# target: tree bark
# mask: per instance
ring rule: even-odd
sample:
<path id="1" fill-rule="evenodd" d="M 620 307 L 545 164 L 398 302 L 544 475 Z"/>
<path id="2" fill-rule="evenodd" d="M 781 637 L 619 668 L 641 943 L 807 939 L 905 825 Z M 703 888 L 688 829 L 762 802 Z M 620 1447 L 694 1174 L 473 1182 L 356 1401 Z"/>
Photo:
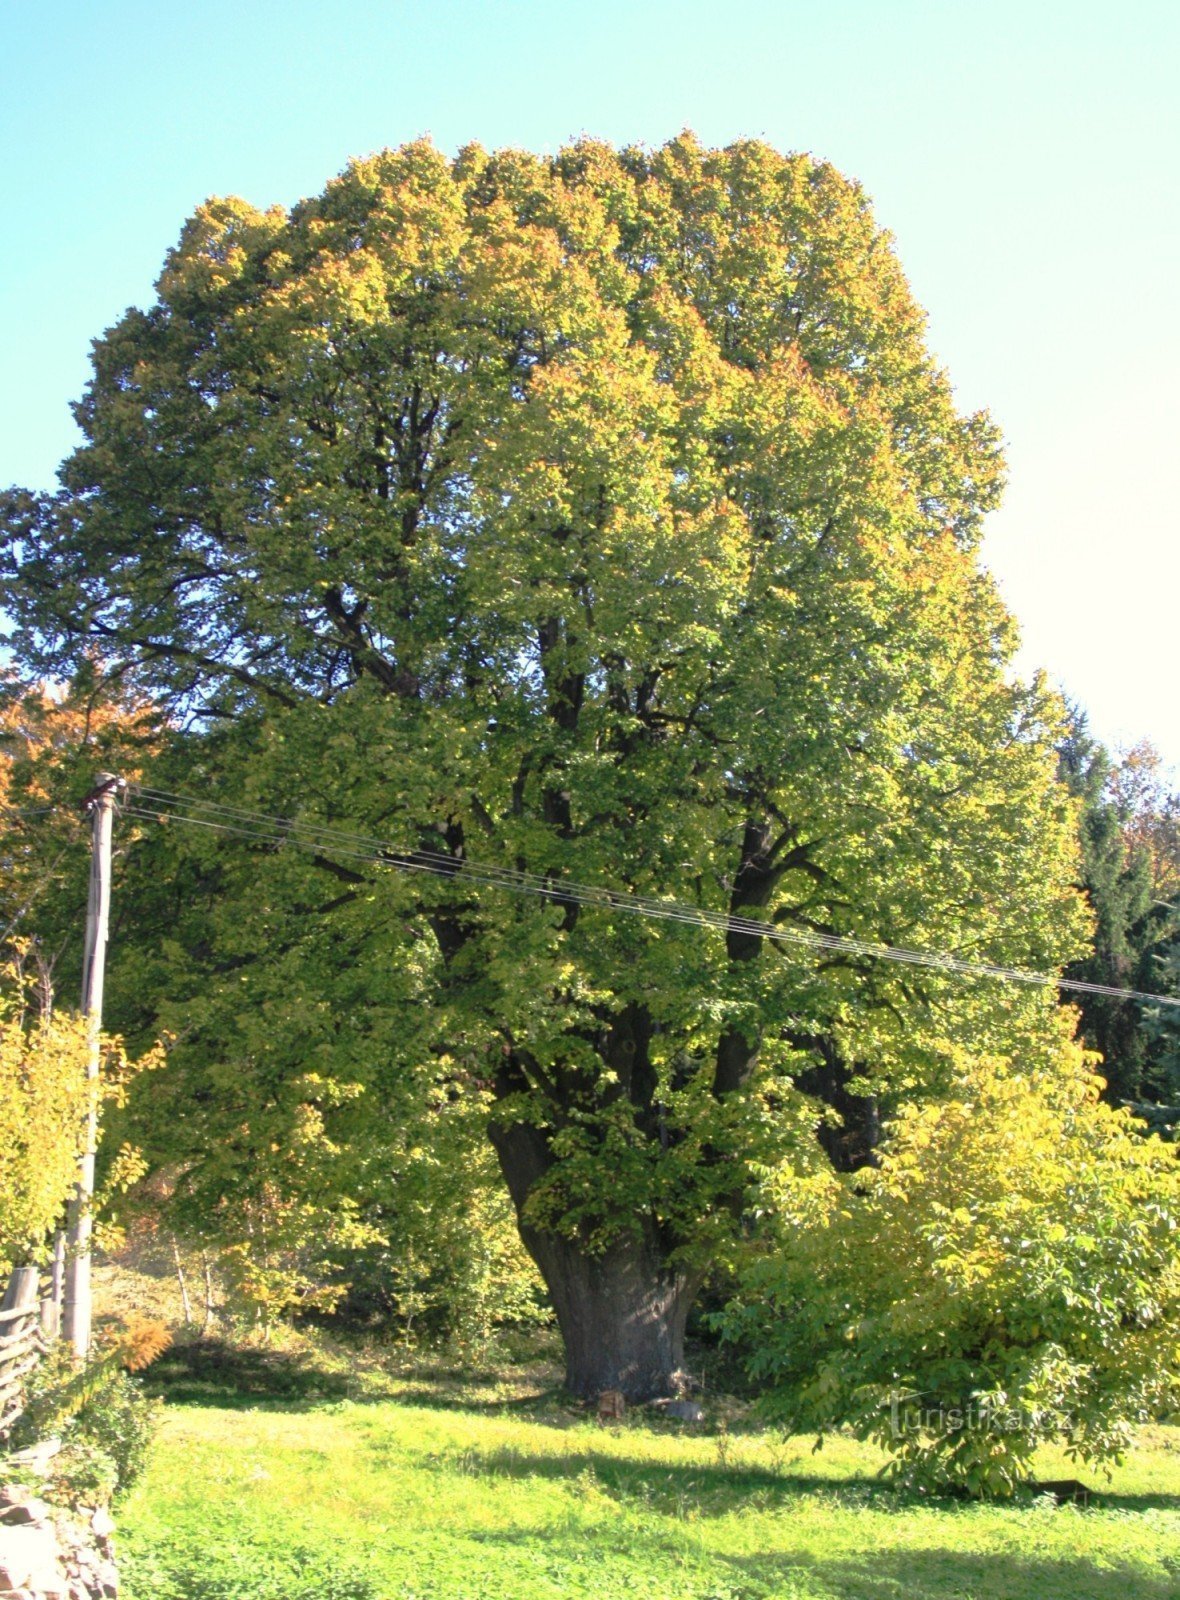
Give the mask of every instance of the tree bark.
<path id="1" fill-rule="evenodd" d="M 589 1256 L 575 1240 L 521 1226 L 522 1237 L 549 1289 L 564 1343 L 567 1390 L 580 1398 L 593 1399 L 606 1390 L 620 1390 L 629 1402 L 639 1402 L 675 1394 L 684 1365 L 684 1335 L 688 1311 L 699 1284 L 684 1272 L 668 1267 L 654 1241 L 629 1236 L 618 1239 L 603 1253 Z"/>
<path id="2" fill-rule="evenodd" d="M 819 1056 L 818 1062 L 796 1077 L 796 1088 L 819 1099 L 836 1111 L 840 1119 L 838 1127 L 822 1122 L 817 1128 L 817 1137 L 835 1168 L 844 1172 L 853 1172 L 877 1162 L 876 1152 L 882 1137 L 880 1110 L 876 1097 L 852 1094 L 847 1085 L 856 1070 L 841 1059 L 832 1040 L 826 1037 L 795 1037 L 798 1046 L 813 1049 Z"/>
<path id="3" fill-rule="evenodd" d="M 520 1234 L 549 1290 L 563 1340 L 566 1362 L 566 1387 L 580 1398 L 593 1399 L 606 1390 L 620 1390 L 631 1403 L 676 1394 L 684 1360 L 684 1332 L 688 1313 L 702 1277 L 669 1264 L 670 1242 L 661 1238 L 654 1222 L 640 1222 L 638 1231 L 620 1236 L 601 1252 L 589 1252 L 581 1241 L 534 1227 L 525 1220 L 525 1206 L 531 1189 L 554 1162 L 543 1131 L 522 1123 L 506 1124 L 491 1122 L 489 1134 L 516 1209 Z"/>
<path id="4" fill-rule="evenodd" d="M 176 1234 L 171 1234 L 170 1239 L 173 1258 L 181 1298 L 183 1321 L 186 1327 L 190 1326 L 193 1321 L 191 1303 Z"/>

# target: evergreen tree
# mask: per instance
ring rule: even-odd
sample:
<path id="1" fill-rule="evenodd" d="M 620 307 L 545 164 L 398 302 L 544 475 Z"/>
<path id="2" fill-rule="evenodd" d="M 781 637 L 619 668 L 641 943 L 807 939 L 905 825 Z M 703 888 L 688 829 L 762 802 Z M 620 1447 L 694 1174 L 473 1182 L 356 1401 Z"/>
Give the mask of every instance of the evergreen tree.
<path id="1" fill-rule="evenodd" d="M 1135 803 L 1135 791 L 1106 749 L 1089 734 L 1084 711 L 1072 707 L 1069 731 L 1059 746 L 1059 769 L 1064 782 L 1080 800 L 1081 884 L 1095 912 L 1093 952 L 1068 967 L 1067 976 L 1083 981 L 1152 992 L 1158 988 L 1158 951 L 1176 922 L 1166 903 L 1157 899 L 1157 866 L 1148 842 L 1158 821 L 1167 821 L 1159 805 Z M 1085 1041 L 1101 1055 L 1106 1097 L 1114 1104 L 1156 1099 L 1159 1087 L 1141 1003 L 1085 993 L 1078 998 Z"/>

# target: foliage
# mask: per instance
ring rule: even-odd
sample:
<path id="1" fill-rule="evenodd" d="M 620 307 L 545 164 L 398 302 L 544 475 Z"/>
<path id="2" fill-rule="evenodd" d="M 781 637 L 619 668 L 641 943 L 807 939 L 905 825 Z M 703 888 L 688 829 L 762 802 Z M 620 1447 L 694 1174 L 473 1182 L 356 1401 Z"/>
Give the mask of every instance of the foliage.
<path id="1" fill-rule="evenodd" d="M 112 770 L 133 779 L 160 740 L 159 722 L 149 705 L 103 673 L 96 658 L 87 655 L 68 679 L 56 685 L 24 678 L 9 665 L 0 669 L 0 912 L 1 940 L 37 929 L 34 945 L 47 983 L 78 982 L 81 962 L 80 912 L 86 901 L 89 821 L 82 804 L 100 770 Z"/>
<path id="2" fill-rule="evenodd" d="M 101 1074 L 92 1091 L 86 1084 L 87 1026 L 78 1016 L 54 1004 L 63 976 L 72 988 L 79 981 L 89 853 L 87 817 L 80 802 L 93 786 L 97 770 L 112 765 L 133 776 L 158 739 L 158 723 L 144 702 L 103 677 L 93 657 L 83 658 L 70 680 L 56 687 L 24 680 L 11 667 L 0 668 L 0 911 L 4 964 L 0 972 L 0 1266 L 34 1256 L 58 1219 L 75 1182 L 88 1100 L 93 1091 L 108 1112 L 122 1103 L 134 1073 L 160 1063 L 160 1051 L 150 1049 L 133 1065 L 115 1036 L 101 1040 Z M 118 1141 L 103 1152 L 103 1180 L 93 1206 L 109 1234 L 111 1201 L 140 1173 L 134 1149 Z"/>
<path id="3" fill-rule="evenodd" d="M 138 1373 L 152 1364 L 170 1345 L 171 1337 L 165 1325 L 158 1320 L 134 1314 L 123 1319 L 123 1327 L 116 1344 L 117 1359 L 122 1368 L 130 1373 Z"/>
<path id="4" fill-rule="evenodd" d="M 1082 803 L 1080 822 L 1082 881 L 1095 913 L 1094 950 L 1068 968 L 1067 976 L 1089 982 L 1156 992 L 1169 981 L 1160 960 L 1180 931 L 1180 795 L 1168 792 L 1158 754 L 1142 743 L 1117 761 L 1087 733 L 1085 715 L 1075 708 L 1059 751 L 1061 777 Z M 1172 1093 L 1165 1050 L 1158 1049 L 1139 1002 L 1086 993 L 1079 1000 L 1083 1037 L 1101 1056 L 1108 1097 L 1114 1103 L 1168 1100 Z"/>
<path id="5" fill-rule="evenodd" d="M 139 1383 L 127 1371 L 119 1370 L 94 1392 L 74 1417 L 69 1432 L 69 1443 L 84 1442 L 94 1450 L 103 1452 L 115 1465 L 113 1493 L 121 1495 L 127 1491 L 144 1470 L 153 1436 L 159 1423 L 160 1404 L 145 1396 Z"/>
<path id="6" fill-rule="evenodd" d="M 1130 851 L 1142 851 L 1149 863 L 1153 897 L 1164 902 L 1180 895 L 1180 791 L 1173 789 L 1161 756 L 1149 741 L 1141 741 L 1122 755 L 1111 775 L 1111 796 L 1125 824 Z"/>
<path id="7" fill-rule="evenodd" d="M 118 1489 L 118 1468 L 111 1453 L 81 1435 L 65 1441 L 54 1463 L 54 1471 L 50 1490 L 54 1498 L 66 1506 L 93 1506 L 110 1504 Z"/>
<path id="8" fill-rule="evenodd" d="M 167 1346 L 168 1338 L 161 1328 L 142 1323 L 111 1336 L 110 1330 L 83 1366 L 78 1366 L 66 1345 L 58 1345 L 27 1380 L 25 1412 L 13 1431 L 12 1444 L 16 1448 L 56 1434 L 62 1438 L 63 1448 L 54 1465 L 58 1493 L 76 1503 L 94 1503 L 125 1492 L 144 1469 L 151 1440 L 159 1420 L 160 1402 L 148 1398 L 131 1372 L 148 1364 Z"/>
<path id="9" fill-rule="evenodd" d="M 169 1406 L 149 1470 L 120 1510 L 120 1567 L 127 1600 L 317 1600 L 333 1595 L 392 1600 L 621 1600 L 642 1594 L 686 1600 L 869 1600 L 885 1592 L 922 1600 L 969 1594 L 976 1600 L 1127 1600 L 1167 1600 L 1175 1586 L 1180 1458 L 1176 1429 L 1150 1429 L 1087 1511 L 1047 1505 L 948 1504 L 921 1500 L 879 1480 L 880 1452 L 842 1436 L 814 1456 L 809 1441 L 735 1428 L 722 1466 L 715 1436 L 665 1432 L 632 1414 L 620 1429 L 603 1429 L 546 1406 L 526 1382 L 524 1404 L 488 1406 L 471 1396 L 404 1403 L 293 1405 Z M 1069 1467 L 1056 1451 L 1038 1457 L 1038 1475 L 1061 1478 Z M 218 1486 L 217 1538 L 210 1539 L 210 1483 Z"/>
<path id="10" fill-rule="evenodd" d="M 1180 1120 L 1180 1008 L 1157 1005 L 1146 1009 L 1145 1028 L 1151 1041 L 1161 1099 L 1173 1124 Z M 1180 997 L 1180 931 L 1158 960 L 1155 969 L 1155 986 L 1158 992 Z M 1180 896 L 1175 909 L 1180 917 Z"/>
<path id="11" fill-rule="evenodd" d="M 1084 1073 L 1078 1047 L 1070 1046 L 1062 1064 L 1044 1063 L 1032 1072 L 1001 1060 L 962 1059 L 952 1097 L 899 1112 L 877 1166 L 849 1178 L 819 1173 L 782 1196 L 788 1226 L 781 1251 L 764 1251 L 750 1266 L 728 1329 L 751 1349 L 750 1370 L 770 1388 L 772 1408 L 798 1425 L 825 1431 L 844 1423 L 893 1452 L 895 1473 L 911 1484 L 960 1485 L 975 1494 L 1009 1495 L 1028 1474 L 1033 1450 L 1045 1440 L 1059 1440 L 1086 1462 L 1120 1458 L 1134 1423 L 1175 1405 L 1180 1395 L 1180 1168 L 1176 1148 L 1142 1137 L 1129 1113 L 1099 1103 L 1098 1080 Z"/>
<path id="12" fill-rule="evenodd" d="M 158 763 L 174 787 L 313 821 L 348 821 L 406 854 L 440 852 L 455 875 L 397 874 L 366 860 L 147 830 L 136 847 L 151 931 L 112 988 L 122 1026 L 178 1033 L 174 1062 L 145 1107 L 199 1216 L 293 1229 L 295 1256 L 324 1225 L 380 1228 L 379 1139 L 395 1170 L 439 1091 L 493 1103 L 489 1130 L 530 1250 L 557 1288 L 608 1273 L 683 1310 L 708 1263 L 731 1247 L 745 1195 L 764 1167 L 808 1157 L 814 1126 L 849 1100 L 889 1102 L 945 1083 L 957 1047 L 1031 1051 L 1053 1026 L 1049 1003 L 865 958 L 821 960 L 734 929 L 728 936 L 581 909 L 560 898 L 563 877 L 820 930 L 1050 969 L 1081 952 L 1086 914 L 1072 886 L 1074 811 L 1053 778 L 1059 708 L 1043 687 L 1009 677 L 1014 630 L 975 551 L 1002 477 L 996 430 L 985 416 L 961 416 L 923 341 L 923 318 L 861 190 L 826 165 L 748 141 L 709 151 L 687 133 L 654 153 L 582 142 L 549 159 L 468 147 L 451 163 L 425 142 L 360 161 L 291 212 L 214 199 L 189 219 L 148 310 L 131 312 L 95 346 L 94 379 L 77 413 L 84 435 L 57 496 L 5 495 L 6 604 L 27 671 L 59 671 L 98 645 L 117 674 L 187 729 Z M 534 872 L 556 886 L 551 902 L 511 898 L 463 872 L 470 860 Z M 567 1328 L 587 1309 L 557 1302 Z"/>
<path id="13" fill-rule="evenodd" d="M 192 840 L 182 835 L 142 841 L 138 879 L 125 888 L 149 927 L 168 927 L 164 942 L 132 945 L 110 983 L 111 1009 L 134 1022 L 145 997 L 166 996 L 139 1016 L 145 1036 L 160 1024 L 176 1035 L 167 1068 L 121 1120 L 119 1129 L 145 1151 L 154 1175 L 138 1194 L 139 1207 L 211 1255 L 232 1316 L 268 1328 L 286 1311 L 330 1312 L 340 1304 L 353 1316 L 387 1318 L 404 1331 L 481 1339 L 492 1321 L 535 1315 L 536 1272 L 523 1254 L 486 1139 L 487 1099 L 465 1061 L 442 1052 L 406 1056 L 430 1025 L 419 963 L 396 958 L 372 895 L 352 895 L 325 917 L 314 913 L 324 894 L 318 869 L 296 853 L 262 864 L 216 837 Z M 193 961 L 193 950 L 212 952 L 212 960 Z"/>
<path id="14" fill-rule="evenodd" d="M 39 1009 L 30 991 L 35 982 L 15 962 L 0 972 L 0 1273 L 34 1259 L 59 1217 L 76 1181 L 86 1112 L 92 1092 L 87 1080 L 89 1045 L 87 1025 L 77 1016 Z"/>
<path id="15" fill-rule="evenodd" d="M 41 969 L 31 976 L 22 965 L 27 945 L 17 944 L 17 959 L 0 969 L 0 1269 L 37 1259 L 74 1189 L 85 1135 L 85 1117 L 92 1103 L 102 1112 L 123 1105 L 133 1077 L 162 1063 L 162 1050 L 156 1046 L 132 1062 L 117 1035 L 99 1037 L 99 1076 L 89 1081 L 90 1032 L 87 1022 L 78 1015 L 45 1008 L 45 983 Z M 111 1228 L 110 1207 L 116 1195 L 142 1173 L 142 1161 L 135 1150 L 124 1143 L 108 1159 L 106 1180 L 91 1202 L 106 1228 Z"/>
<path id="16" fill-rule="evenodd" d="M 492 1156 L 480 1129 L 458 1149 L 436 1130 L 422 1129 L 425 1144 L 402 1151 L 396 1180 L 373 1210 L 381 1216 L 382 1243 L 340 1262 L 339 1269 L 350 1285 L 345 1309 L 351 1317 L 392 1326 L 404 1341 L 444 1342 L 477 1356 L 487 1349 L 498 1329 L 546 1322 L 550 1315 L 536 1270 L 522 1248 L 506 1196 L 494 1183 Z M 452 1114 L 467 1115 L 460 1102 L 450 1107 Z"/>

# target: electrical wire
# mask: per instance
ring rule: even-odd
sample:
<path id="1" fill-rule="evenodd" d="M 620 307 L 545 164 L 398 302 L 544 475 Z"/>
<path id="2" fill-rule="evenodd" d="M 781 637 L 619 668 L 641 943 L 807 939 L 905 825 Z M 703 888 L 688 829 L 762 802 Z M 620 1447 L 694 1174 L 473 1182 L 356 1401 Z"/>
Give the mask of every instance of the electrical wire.
<path id="1" fill-rule="evenodd" d="M 541 898 L 552 904 L 586 906 L 703 928 L 721 933 L 742 932 L 780 944 L 899 963 L 958 975 L 1128 999 L 1180 1008 L 1180 998 L 989 963 L 970 961 L 945 952 L 907 948 L 805 928 L 790 928 L 741 915 L 691 906 L 684 903 L 497 866 L 424 849 L 401 851 L 385 840 L 317 823 L 279 817 L 141 785 L 128 785 L 120 813 L 145 820 L 174 821 L 260 843 L 287 844 L 337 857 Z"/>

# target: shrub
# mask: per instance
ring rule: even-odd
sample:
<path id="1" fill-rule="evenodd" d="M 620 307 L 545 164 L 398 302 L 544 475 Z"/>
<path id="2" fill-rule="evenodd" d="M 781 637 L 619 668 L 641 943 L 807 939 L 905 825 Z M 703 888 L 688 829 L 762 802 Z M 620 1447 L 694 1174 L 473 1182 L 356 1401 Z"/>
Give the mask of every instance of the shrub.
<path id="1" fill-rule="evenodd" d="M 107 1451 L 81 1437 L 67 1440 L 54 1460 L 51 1492 L 56 1500 L 72 1507 L 108 1504 L 119 1488 L 119 1472 L 115 1460 Z"/>
<path id="2" fill-rule="evenodd" d="M 1119 1458 L 1134 1422 L 1175 1404 L 1180 1394 L 1180 1166 L 1177 1148 L 1144 1136 L 1129 1113 L 1103 1104 L 1079 1048 L 1071 1046 L 1060 1069 L 1024 1075 L 998 1060 L 960 1061 L 950 1098 L 899 1114 L 877 1168 L 842 1177 L 828 1171 L 790 1184 L 782 1198 L 785 1245 L 747 1264 L 740 1297 L 722 1317 L 726 1334 L 745 1343 L 752 1375 L 767 1386 L 766 1404 L 781 1417 L 821 1432 L 843 1424 L 891 1450 L 893 1472 L 919 1487 L 959 1486 L 975 1494 L 1006 1495 L 1027 1475 L 1032 1452 L 1041 1441 L 1060 1440 L 1075 1457 L 1092 1462 Z"/>
<path id="3" fill-rule="evenodd" d="M 58 1346 L 31 1377 L 26 1390 L 26 1410 L 12 1434 L 14 1449 L 59 1434 L 64 1443 L 54 1465 L 58 1491 L 67 1501 L 93 1503 L 124 1493 L 142 1472 L 161 1404 L 145 1396 L 139 1382 L 124 1369 L 129 1359 L 140 1362 L 145 1346 L 153 1341 L 139 1327 L 82 1366 L 77 1366 L 67 1345 Z"/>
<path id="4" fill-rule="evenodd" d="M 350 1287 L 341 1309 L 344 1317 L 392 1325 L 403 1342 L 444 1343 L 473 1356 L 486 1351 L 500 1329 L 508 1326 L 536 1327 L 552 1318 L 540 1279 L 515 1230 L 508 1199 L 492 1189 L 472 1186 L 465 1195 L 452 1185 L 413 1209 L 406 1204 L 397 1215 L 387 1218 L 389 1241 L 359 1254 L 346 1264 Z"/>
<path id="5" fill-rule="evenodd" d="M 30 983 L 17 962 L 0 965 L 0 1274 L 31 1258 L 59 1216 L 76 1180 L 86 1110 L 91 1090 L 87 1080 L 88 1030 L 84 1019 L 50 1011 L 46 1005 L 36 1006 Z"/>
<path id="6" fill-rule="evenodd" d="M 133 1075 L 161 1064 L 163 1051 L 155 1047 L 134 1063 L 127 1058 L 119 1038 L 102 1036 L 99 1078 L 89 1079 L 90 1035 L 86 1018 L 52 1009 L 48 974 L 43 965 L 32 977 L 23 966 L 29 943 L 15 941 L 16 959 L 0 961 L 0 1274 L 38 1257 L 75 1187 L 89 1110 L 101 1112 L 103 1104 L 121 1104 Z M 107 1180 L 93 1199 L 92 1210 L 100 1214 L 115 1194 L 143 1170 L 138 1153 L 125 1144 L 108 1164 Z"/>
<path id="7" fill-rule="evenodd" d="M 74 1416 L 69 1433 L 71 1443 L 82 1443 L 103 1453 L 114 1464 L 115 1474 L 112 1493 L 124 1493 L 142 1473 L 158 1418 L 160 1402 L 146 1397 L 138 1380 L 125 1371 L 116 1370 L 92 1395 Z"/>

